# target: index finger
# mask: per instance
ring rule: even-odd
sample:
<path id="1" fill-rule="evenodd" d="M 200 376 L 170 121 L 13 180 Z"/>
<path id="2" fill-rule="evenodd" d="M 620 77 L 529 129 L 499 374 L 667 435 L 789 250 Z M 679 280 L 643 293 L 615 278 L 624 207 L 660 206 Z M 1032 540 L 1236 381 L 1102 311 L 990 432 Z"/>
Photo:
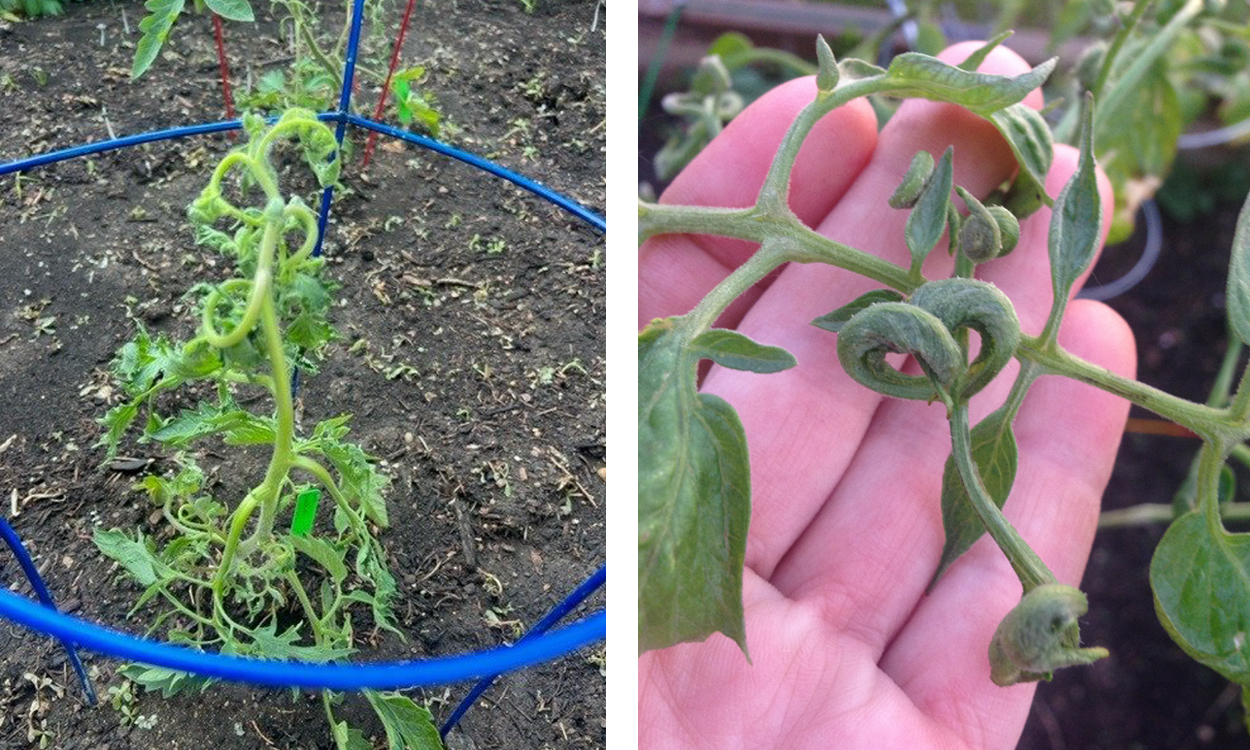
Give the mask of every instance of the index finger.
<path id="1" fill-rule="evenodd" d="M 782 138 L 797 114 L 817 97 L 814 76 L 783 83 L 752 103 L 683 170 L 661 197 L 660 203 L 741 208 L 753 205 Z M 645 242 L 639 252 L 639 326 L 655 318 L 684 314 L 757 249 L 757 244 L 729 238 L 700 235 L 660 235 Z M 829 113 L 815 125 L 799 152 L 790 185 L 790 207 L 802 222 L 812 225 L 824 218 L 848 189 L 876 149 L 877 119 L 867 100 L 858 99 Z M 748 294 L 736 302 L 719 322 L 731 328 L 754 295 Z"/>

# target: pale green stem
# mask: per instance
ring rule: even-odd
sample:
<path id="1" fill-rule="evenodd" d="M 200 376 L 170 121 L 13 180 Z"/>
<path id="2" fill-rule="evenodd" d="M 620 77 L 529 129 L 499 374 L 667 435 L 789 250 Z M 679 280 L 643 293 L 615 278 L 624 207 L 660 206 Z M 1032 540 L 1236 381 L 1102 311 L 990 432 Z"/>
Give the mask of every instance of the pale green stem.
<path id="1" fill-rule="evenodd" d="M 264 302 L 272 299 L 273 263 L 277 244 L 281 234 L 283 218 L 280 200 L 271 200 L 270 205 L 266 210 L 267 220 L 259 251 L 256 272 L 251 280 L 235 279 L 228 281 L 208 296 L 202 314 L 201 329 L 205 340 L 214 347 L 226 349 L 241 343 L 255 327 L 260 316 Z M 214 313 L 224 294 L 234 289 L 251 285 L 245 313 L 237 326 L 228 334 L 219 334 L 214 323 Z"/>
<path id="2" fill-rule="evenodd" d="M 731 303 L 787 260 L 786 255 L 778 243 L 768 241 L 756 252 L 705 296 L 684 319 L 687 323 L 683 325 L 683 329 L 691 338 L 708 329 Z"/>
<path id="3" fill-rule="evenodd" d="M 230 382 L 248 385 L 254 385 L 263 387 L 272 391 L 272 380 L 269 376 L 261 374 L 247 374 L 227 371 L 221 374 L 224 379 Z"/>
<path id="4" fill-rule="evenodd" d="M 320 47 L 307 23 L 301 20 L 296 20 L 296 26 L 307 47 L 325 71 L 334 78 L 336 91 L 342 88 L 342 66 L 332 61 Z"/>
<path id="5" fill-rule="evenodd" d="M 267 491 L 262 494 L 261 516 L 256 529 L 249 541 L 249 547 L 264 541 L 271 537 L 281 486 L 289 471 L 294 457 L 294 407 L 291 393 L 290 376 L 274 302 L 271 296 L 262 308 L 262 327 L 274 385 L 273 393 L 276 405 L 274 452 L 262 487 Z"/>
<path id="6" fill-rule="evenodd" d="M 972 456 L 967 403 L 955 405 L 951 420 L 952 452 L 961 480 L 965 487 L 972 506 L 990 535 L 1005 554 L 1020 580 L 1026 594 L 1038 586 L 1057 582 L 1052 573 L 1003 515 L 986 490 Z"/>
<path id="7" fill-rule="evenodd" d="M 1175 517 L 1175 509 L 1172 503 L 1149 503 L 1104 512 L 1100 515 L 1098 525 L 1099 529 L 1149 525 L 1172 522 Z M 1250 521 L 1250 503 L 1241 502 L 1239 503 L 1225 503 L 1220 506 L 1220 516 L 1225 521 Z"/>
<path id="8" fill-rule="evenodd" d="M 840 85 L 831 93 L 821 96 L 804 108 L 791 124 L 778 148 L 760 191 L 756 206 L 760 209 L 774 215 L 790 215 L 787 199 L 790 179 L 798 153 L 811 130 L 819 120 L 834 109 L 862 96 L 874 93 L 884 93 L 894 83 L 883 83 L 880 75 Z"/>
<path id="9" fill-rule="evenodd" d="M 908 269 L 871 254 L 832 240 L 807 227 L 791 214 L 772 216 L 759 209 L 736 209 L 696 208 L 639 203 L 639 241 L 659 234 L 675 233 L 712 234 L 762 243 L 767 239 L 777 240 L 780 246 L 784 240 L 786 254 L 781 262 L 820 262 L 846 269 L 904 292 L 910 292 L 925 281 L 909 275 Z"/>
<path id="10" fill-rule="evenodd" d="M 327 690 L 322 690 L 321 693 L 322 704 L 326 715 L 331 727 L 337 726 L 337 721 L 332 711 L 331 698 L 331 691 Z"/>
<path id="11" fill-rule="evenodd" d="M 793 54 L 781 50 L 763 47 L 753 47 L 737 53 L 726 55 L 722 59 L 726 67 L 731 71 L 743 66 L 758 62 L 772 63 L 790 70 L 799 75 L 815 75 L 819 69 L 807 61 Z"/>
<path id="12" fill-rule="evenodd" d="M 203 534 L 213 535 L 216 530 L 211 527 L 188 523 L 183 521 L 177 517 L 170 507 L 170 500 L 167 499 L 162 508 L 162 515 L 165 520 L 182 535 L 191 536 Z M 217 533 L 217 540 L 220 541 L 220 535 Z"/>
<path id="13" fill-rule="evenodd" d="M 294 411 L 291 393 L 290 380 L 280 328 L 272 293 L 266 293 L 260 306 L 259 319 L 264 339 L 266 355 L 270 363 L 272 386 L 271 392 L 276 406 L 275 431 L 273 451 L 265 477 L 261 485 L 248 494 L 233 514 L 222 560 L 213 582 L 215 596 L 220 598 L 240 544 L 240 538 L 252 513 L 259 505 L 261 514 L 254 533 L 243 546 L 242 552 L 249 553 L 271 536 L 280 490 L 294 459 L 293 443 L 294 435 Z M 271 230 L 281 227 L 282 215 L 280 210 L 275 217 L 271 214 L 266 229 L 266 239 L 270 236 Z M 267 253 L 272 257 L 272 246 Z M 262 269 L 258 266 L 258 276 Z"/>
<path id="14" fill-rule="evenodd" d="M 1238 360 L 1243 348 L 1242 342 L 1230 331 L 1229 336 L 1229 343 L 1211 392 L 1207 402 L 1208 406 L 1219 408 L 1226 404 L 1230 395 L 1232 381 Z"/>
<path id="15" fill-rule="evenodd" d="M 1245 423 L 1250 417 L 1250 363 L 1248 363 L 1229 408 L 1229 413 L 1236 422 Z"/>
<path id="16" fill-rule="evenodd" d="M 248 493 L 232 515 L 221 562 L 215 575 L 212 586 L 215 599 L 220 600 L 224 592 L 224 585 L 233 564 L 240 540 L 252 513 L 260 502 L 257 495 L 258 488 Z"/>
<path id="17" fill-rule="evenodd" d="M 1225 411 L 1185 400 L 1134 380 L 1128 379 L 1072 355 L 1057 346 L 1044 347 L 1040 339 L 1024 336 L 1015 354 L 1022 360 L 1036 362 L 1046 374 L 1060 375 L 1092 385 L 1126 399 L 1189 429 L 1208 440 L 1218 436 L 1234 436 L 1245 430 L 1231 420 Z"/>
<path id="18" fill-rule="evenodd" d="M 209 627 L 214 627 L 215 623 L 210 619 L 205 617 L 194 611 L 182 603 L 179 599 L 166 589 L 162 588 L 160 592 L 165 599 L 180 613 L 196 622 Z"/>
<path id="19" fill-rule="evenodd" d="M 1249 469 L 1250 467 L 1250 448 L 1243 443 L 1237 443 L 1230 449 L 1230 456 L 1236 459 Z"/>
<path id="20" fill-rule="evenodd" d="M 357 513 L 343 494 L 332 476 L 326 468 L 314 460 L 306 456 L 298 455 L 292 461 L 293 467 L 302 469 L 314 475 L 326 488 L 338 507 L 344 511 L 353 527 L 361 531 L 365 529 L 365 522 Z"/>
<path id="21" fill-rule="evenodd" d="M 323 624 L 311 602 L 305 589 L 294 571 L 289 571 L 286 576 L 287 581 L 292 587 L 299 601 L 312 628 L 315 642 L 324 643 L 325 637 Z"/>
<path id="22" fill-rule="evenodd" d="M 1199 464 L 1196 495 L 1198 508 L 1204 512 L 1212 538 L 1221 538 L 1226 532 L 1220 519 L 1219 488 L 1220 475 L 1227 456 L 1226 444 L 1221 441 L 1207 441 L 1199 452 Z"/>

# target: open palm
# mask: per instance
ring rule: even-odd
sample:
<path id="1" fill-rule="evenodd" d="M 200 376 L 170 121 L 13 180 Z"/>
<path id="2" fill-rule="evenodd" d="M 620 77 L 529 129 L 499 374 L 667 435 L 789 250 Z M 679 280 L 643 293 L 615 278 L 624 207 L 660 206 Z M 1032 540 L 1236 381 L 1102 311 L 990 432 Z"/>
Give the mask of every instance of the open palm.
<path id="1" fill-rule="evenodd" d="M 984 537 L 925 594 L 942 550 L 941 475 L 951 443 L 943 406 L 884 398 L 849 379 L 837 361 L 834 336 L 808 323 L 878 285 L 855 274 L 822 265 L 790 265 L 735 303 L 718 323 L 794 353 L 800 365 L 779 374 L 757 375 L 712 367 L 701 387 L 726 399 L 740 414 L 750 447 L 753 503 L 743 592 L 750 661 L 724 636 L 644 654 L 639 663 L 640 738 L 642 748 L 1009 748 L 1015 745 L 1026 717 L 1034 686 L 997 687 L 990 682 L 987 648 L 997 623 L 1020 600 L 1021 586 L 999 549 Z M 982 197 L 1014 172 L 1012 151 L 988 122 L 952 105 L 909 100 L 878 135 L 872 109 L 861 99 L 827 115 L 813 131 L 799 155 L 791 183 L 790 206 L 801 219 L 833 239 L 908 266 L 903 212 L 885 204 L 917 150 L 938 154 L 954 144 L 955 183 Z M 1021 463 L 1005 514 L 1063 583 L 1078 584 L 1091 545 L 1099 505 L 1127 414 L 1127 403 L 1084 384 L 1044 376 L 1031 391 L 1015 423 Z M 743 207 L 753 203 L 777 144 L 794 116 L 817 93 L 810 77 L 780 86 L 747 109 L 679 177 L 661 199 L 666 203 Z M 755 249 L 747 243 L 719 238 L 667 235 L 646 242 L 640 258 L 640 322 L 685 312 Z M 1026 334 L 1038 334 L 1052 302 L 1046 238 L 1050 212 L 1045 208 L 1022 223 L 1020 244 L 1013 254 L 977 269 L 1011 298 Z M 1059 339 L 1066 350 L 1129 377 L 1136 359 L 1131 334 L 1119 316 L 1100 303 L 1077 301 L 1070 306 Z M 1001 403 L 1017 370 L 1014 363 L 970 404 L 974 423 Z M 1076 169 L 1077 153 L 1060 145 L 1046 187 L 1053 197 Z M 981 71 L 1016 76 L 1029 68 L 1019 57 L 1000 47 L 981 65 Z M 950 276 L 953 261 L 936 250 L 924 268 L 928 279 Z M 980 45 L 968 44 L 948 49 L 942 59 L 957 63 Z M 1107 216 L 1110 190 L 1100 174 Z M 1025 101 L 1040 107 L 1039 91 Z M 918 375 L 914 361 L 901 365 Z"/>

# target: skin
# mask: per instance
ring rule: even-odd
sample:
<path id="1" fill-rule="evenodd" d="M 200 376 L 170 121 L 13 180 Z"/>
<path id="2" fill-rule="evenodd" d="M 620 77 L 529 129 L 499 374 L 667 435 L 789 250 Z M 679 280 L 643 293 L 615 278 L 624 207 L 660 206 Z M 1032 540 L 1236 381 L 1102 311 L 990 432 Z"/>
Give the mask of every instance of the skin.
<path id="1" fill-rule="evenodd" d="M 757 375 L 711 367 L 702 388 L 726 398 L 740 413 L 750 445 L 753 501 L 743 594 L 751 664 L 724 635 L 645 654 L 639 660 L 640 748 L 1012 748 L 1018 740 L 1036 686 L 997 687 L 991 683 L 987 649 L 995 627 L 1021 597 L 1021 586 L 1001 552 L 985 537 L 950 568 L 931 594 L 924 593 L 942 552 L 940 484 L 951 441 L 942 405 L 883 398 L 850 380 L 837 362 L 834 336 L 808 323 L 879 284 L 826 266 L 794 265 L 783 268 L 730 308 L 718 324 L 794 353 L 800 365 L 779 374 Z M 800 153 L 791 185 L 791 207 L 800 218 L 828 236 L 907 266 L 903 229 L 907 214 L 885 204 L 918 148 L 939 154 L 955 145 L 955 182 L 981 197 L 1013 173 L 1016 164 L 1006 144 L 989 123 L 953 105 L 908 100 L 879 135 L 868 103 L 860 100 L 831 113 L 817 126 Z M 1128 402 L 1074 381 L 1044 376 L 1034 385 L 1015 423 L 1020 469 L 1004 513 L 1063 583 L 1078 585 L 1091 547 L 1099 507 L 1127 416 Z M 786 125 L 817 92 L 810 77 L 780 86 L 747 109 L 674 181 L 661 202 L 741 207 L 752 204 Z M 681 235 L 657 237 L 643 245 L 640 256 L 639 323 L 685 312 L 754 249 L 744 242 Z M 978 277 L 996 284 L 1012 299 L 1026 333 L 1037 335 L 1045 320 L 1052 296 L 1047 253 L 1048 208 L 1022 222 L 1020 243 L 1013 254 L 978 268 Z M 1058 338 L 1067 350 L 1124 376 L 1134 376 L 1136 356 L 1132 334 L 1122 319 L 1101 302 L 1073 301 Z M 1019 367 L 1015 361 L 970 404 L 973 424 L 1002 402 Z M 1054 197 L 1077 167 L 1077 151 L 1058 145 L 1046 189 Z M 1011 51 L 999 47 L 981 66 L 981 71 L 1016 76 L 1030 67 Z M 947 277 L 953 265 L 943 246 L 932 252 L 924 272 L 929 279 Z M 941 57 L 951 63 L 963 60 L 979 43 L 952 46 Z M 1111 214 L 1111 188 L 1100 172 L 1105 217 Z M 1035 90 L 1025 103 L 1040 108 L 1043 98 Z M 915 375 L 915 362 L 894 362 Z"/>

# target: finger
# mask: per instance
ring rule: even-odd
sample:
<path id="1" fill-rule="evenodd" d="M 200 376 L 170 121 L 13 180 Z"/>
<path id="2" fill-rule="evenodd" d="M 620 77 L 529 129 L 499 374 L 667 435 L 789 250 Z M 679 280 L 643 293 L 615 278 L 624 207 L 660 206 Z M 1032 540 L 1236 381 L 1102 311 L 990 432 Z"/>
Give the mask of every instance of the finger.
<path id="1" fill-rule="evenodd" d="M 833 627 L 850 630 L 881 653 L 910 616 L 915 603 L 929 583 L 939 561 L 944 542 L 940 500 L 944 467 L 951 448 L 950 431 L 944 406 L 887 398 L 880 406 L 859 450 L 832 498 L 782 562 L 772 580 L 779 589 L 796 598 L 821 602 Z M 1015 305 L 1023 330 L 1036 333 L 1043 327 L 1052 299 L 1048 252 L 1049 209 L 1042 209 L 1022 223 L 1020 243 L 1011 255 L 992 264 L 994 280 Z M 1015 361 L 972 401 L 970 413 L 973 425 L 1004 402 L 1019 369 Z M 1058 150 L 1045 186 L 1049 195 L 1056 196 L 1077 169 L 1079 154 L 1065 146 Z M 1105 215 L 1109 215 L 1112 196 L 1109 182 L 1100 175 Z M 830 540 L 856 538 L 856 545 L 833 545 Z M 883 472 L 881 467 L 906 467 L 904 472 Z M 912 363 L 905 369 L 918 376 L 921 370 Z"/>
<path id="2" fill-rule="evenodd" d="M 778 147 L 788 127 L 801 110 L 816 98 L 814 77 L 804 77 L 778 86 L 749 106 L 682 171 L 661 198 L 660 203 L 738 208 L 753 206 Z M 645 242 L 639 253 L 639 325 L 655 318 L 687 313 L 711 289 L 754 251 L 757 245 L 734 239 L 702 235 L 661 235 Z M 869 159 L 877 139 L 877 123 L 870 105 L 861 98 L 828 114 L 815 125 L 803 145 L 791 177 L 790 207 L 801 220 L 812 225 L 827 215 Z M 725 318 L 723 326 L 737 321 Z M 744 304 L 734 308 L 739 316 Z"/>
<path id="3" fill-rule="evenodd" d="M 753 507 L 746 564 L 769 579 L 777 562 L 807 526 L 838 483 L 854 455 L 879 403 L 879 396 L 848 378 L 837 361 L 835 337 L 810 325 L 810 321 L 880 285 L 858 275 L 825 265 L 788 265 L 740 323 L 739 330 L 762 342 L 784 347 L 797 357 L 799 366 L 764 378 L 712 368 L 704 388 L 725 398 L 739 411 L 751 446 Z M 982 195 L 1011 175 L 1016 166 L 1012 152 L 990 123 L 959 107 L 912 99 L 901 106 L 881 135 L 873 158 L 850 190 L 820 226 L 822 234 L 905 265 L 909 258 L 903 235 L 906 212 L 890 209 L 886 202 L 918 149 L 938 154 L 954 144 L 957 182 Z M 998 48 L 981 67 L 983 71 L 1012 76 L 1028 71 L 1028 64 L 1009 50 Z M 958 62 L 979 45 L 955 46 L 941 57 Z M 931 267 L 949 269 L 950 260 L 940 248 Z"/>
<path id="4" fill-rule="evenodd" d="M 987 649 L 998 622 L 1020 600 L 1021 586 L 1001 551 L 987 538 L 980 541 L 949 569 L 930 597 L 923 600 L 880 663 L 923 710 L 965 736 L 972 746 L 1012 748 L 1023 725 L 1034 688 L 1030 685 L 1004 689 L 991 684 Z M 1015 424 L 1020 460 L 1015 486 L 1004 510 L 1007 517 L 1063 584 L 1077 585 L 1087 560 L 1097 521 L 1100 499 L 1110 475 L 1128 411 L 1128 403 L 1103 391 L 1065 378 L 1041 378 L 1028 397 Z M 1071 352 L 1127 377 L 1134 375 L 1136 355 L 1131 331 L 1120 317 L 1100 302 L 1074 301 L 1060 332 L 1060 343 Z"/>

